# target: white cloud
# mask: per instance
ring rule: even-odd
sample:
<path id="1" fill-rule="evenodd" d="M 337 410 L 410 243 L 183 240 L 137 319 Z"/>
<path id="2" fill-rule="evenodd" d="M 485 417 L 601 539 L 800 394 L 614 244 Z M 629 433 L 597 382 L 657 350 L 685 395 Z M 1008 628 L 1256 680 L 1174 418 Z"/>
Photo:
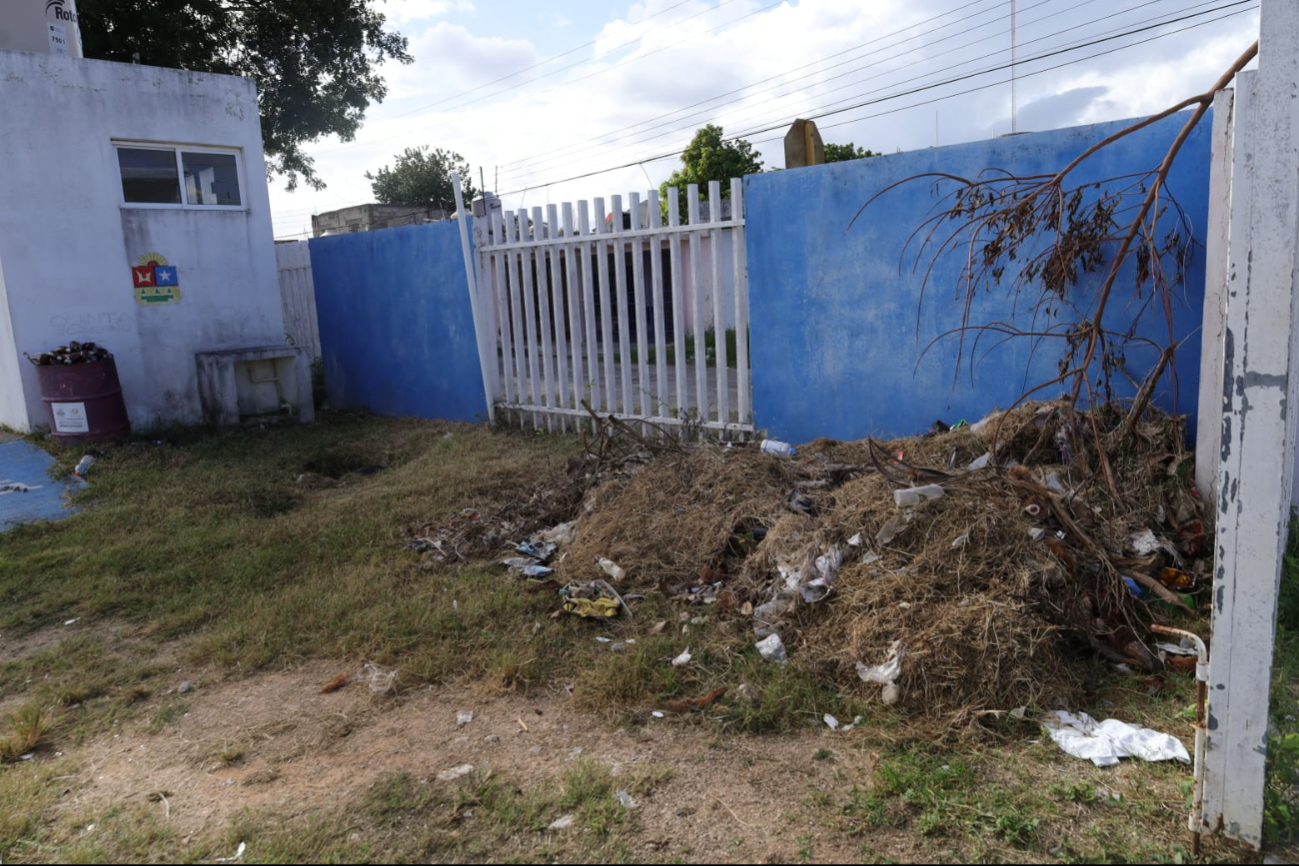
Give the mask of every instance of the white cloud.
<path id="1" fill-rule="evenodd" d="M 473 12 L 475 7 L 470 0 L 392 0 L 380 9 L 394 25 L 401 27 L 416 21 L 442 17 L 451 12 Z"/>
<path id="2" fill-rule="evenodd" d="M 330 189 L 324 193 L 272 191 L 278 232 L 303 232 L 312 209 L 326 210 L 371 200 L 363 172 L 388 163 L 405 147 L 425 144 L 455 150 L 486 170 L 488 187 L 499 164 L 501 193 L 667 154 L 677 155 L 698 125 L 720 122 L 730 134 L 785 124 L 800 116 L 917 88 L 951 75 L 1006 62 L 1009 49 L 1004 3 L 967 3 L 956 13 L 948 0 L 791 0 L 759 13 L 771 0 L 692 1 L 638 26 L 677 0 L 652 0 L 631 6 L 615 22 L 569 27 L 566 42 L 574 45 L 594 39 L 597 43 L 551 64 L 461 97 L 463 93 L 546 57 L 531 41 L 493 37 L 489 20 L 466 27 L 442 21 L 412 39 L 413 66 L 385 68 L 392 90 L 388 103 L 373 108 L 355 143 L 341 146 L 332 140 L 310 149 Z M 1019 84 L 1021 118 L 1030 129 L 1147 115 L 1207 87 L 1258 34 L 1256 12 L 1052 71 L 1035 71 L 1122 44 L 1109 43 L 1023 67 Z M 1000 72 L 824 118 L 819 123 L 826 141 L 850 141 L 883 152 L 975 140 L 1010 131 L 1008 73 Z M 1053 6 L 1020 14 L 1021 58 L 1177 12 L 1178 0 L 1138 8 L 1135 0 L 1074 0 L 1068 9 Z M 664 180 L 676 165 L 676 156 L 506 197 L 509 208 L 646 190 Z M 783 165 L 782 128 L 751 136 L 769 166 Z M 938 96 L 991 84 L 997 85 L 924 106 Z M 608 57 L 591 59 L 631 38 L 637 43 Z M 533 78 L 572 62 L 576 67 L 527 83 Z M 704 32 L 734 20 L 714 34 Z M 706 9 L 699 18 L 675 24 Z"/>

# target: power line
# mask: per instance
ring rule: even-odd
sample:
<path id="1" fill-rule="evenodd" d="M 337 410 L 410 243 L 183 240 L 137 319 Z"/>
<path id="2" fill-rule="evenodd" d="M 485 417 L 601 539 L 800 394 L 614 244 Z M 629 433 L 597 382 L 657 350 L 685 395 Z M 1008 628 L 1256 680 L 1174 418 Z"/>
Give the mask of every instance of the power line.
<path id="1" fill-rule="evenodd" d="M 1223 16 L 1198 23 L 1049 67 L 1025 73 L 1020 78 L 1031 77 L 1172 36 L 1243 14 L 1252 9 L 1241 9 Z M 1014 66 L 1020 66 L 1053 56 L 1112 41 L 1180 21 L 1247 3 L 1257 9 L 1257 0 L 1240 0 L 1226 6 L 1149 27 L 1144 27 L 1091 42 L 1016 61 Z M 1003 71 L 1012 65 L 1008 64 L 945 81 L 939 82 L 839 109 L 809 115 L 806 119 L 817 119 L 927 91 L 989 72 Z M 679 150 L 603 169 L 595 170 L 559 180 L 518 189 L 500 195 L 514 195 L 545 186 L 552 186 L 679 156 Z M 1007 79 L 983 85 L 890 110 L 829 125 L 825 129 L 886 115 L 1007 84 Z M 728 136 L 727 140 L 761 134 L 785 126 L 781 124 Z"/>
<path id="2" fill-rule="evenodd" d="M 1031 44 L 1081 29 L 1106 20 L 1128 14 L 1137 10 L 1156 3 L 1165 2 L 1165 0 L 1145 0 L 1147 1 L 1136 6 L 1090 20 L 1035 39 L 1023 44 Z M 940 73 L 954 70 L 974 62 L 996 56 L 1002 53 L 1001 49 L 961 61 L 947 67 L 919 75 L 894 83 L 890 87 L 915 81 Z M 882 64 L 907 55 L 918 49 L 908 49 L 897 54 L 889 56 L 855 68 L 846 72 L 824 79 L 820 83 L 824 83 L 848 76 Z M 961 50 L 997 39 L 1009 31 L 1001 31 L 993 35 L 970 41 L 931 56 L 926 60 L 933 60 Z M 691 123 L 684 126 L 677 126 L 640 139 L 641 140 L 628 143 L 642 145 L 654 140 L 663 138 L 692 128 L 695 124 Z M 896 71 L 891 69 L 865 78 L 858 79 L 828 90 L 821 91 L 819 95 L 823 96 L 876 79 Z M 679 118 L 674 124 L 680 121 L 711 114 L 717 109 L 745 101 L 748 97 L 730 101 L 714 107 Z M 1136 23 L 1144 24 L 1155 21 L 1167 14 L 1175 14 L 1214 3 L 1220 0 L 1203 0 L 1205 1 L 1170 13 L 1163 13 Z M 558 156 L 532 157 L 534 169 L 547 162 L 553 162 Z M 514 179 L 537 173 L 534 171 L 530 172 L 521 167 L 510 173 Z M 1049 19 L 1059 13 L 1050 13 L 1027 23 L 1023 26 L 1029 26 Z M 577 151 L 569 151 L 576 154 L 594 149 L 594 146 L 576 145 Z M 1072 7 L 1076 10 L 1099 0 L 1083 0 Z M 572 160 L 562 162 L 560 166 L 550 166 L 551 169 L 574 164 Z M 929 44 L 935 45 L 955 37 L 948 36 Z M 793 82 L 792 81 L 763 92 L 770 93 Z M 1031 9 L 1043 5 L 1051 0 L 1042 0 L 1044 1 L 1026 8 Z M 1002 18 L 987 22 L 979 27 L 985 26 L 998 20 L 1006 20 L 1010 16 L 1003 16 Z M 1118 32 L 1124 28 L 1120 27 L 1101 35 Z M 878 93 L 888 88 L 879 88 L 869 93 Z M 791 95 L 791 93 L 779 94 L 776 99 Z M 895 46 L 904 43 L 910 39 L 895 43 Z M 759 110 L 766 110 L 769 106 L 761 106 Z M 713 115 L 719 122 L 722 118 Z M 857 98 L 858 94 L 847 99 Z M 800 78 L 812 77 L 808 75 Z M 964 34 L 955 34 L 956 37 Z M 756 96 L 760 94 L 752 94 Z"/>
<path id="3" fill-rule="evenodd" d="M 577 146 L 586 146 L 600 144 L 602 139 L 607 139 L 620 133 L 656 122 L 696 107 L 787 76 L 793 73 L 825 62 L 848 53 L 855 52 L 868 46 L 900 34 L 906 31 L 935 21 L 983 2 L 1000 2 L 1000 0 L 976 0 L 972 3 L 966 3 L 932 17 L 868 41 L 826 56 L 814 61 L 788 69 L 781 73 L 699 101 L 692 104 L 627 126 L 602 135 L 592 142 L 585 142 Z M 933 34 L 943 29 L 969 20 L 991 10 L 985 9 L 948 23 L 914 35 L 894 45 Z M 502 164 L 502 167 L 509 167 L 532 161 L 535 157 Z M 938 42 L 955 37 L 949 36 Z M 980 27 L 992 22 L 984 22 Z M 853 58 L 848 63 L 861 58 Z M 1043 0 L 1044 3 L 1052 0 Z"/>
<path id="4" fill-rule="evenodd" d="M 887 87 L 883 87 L 850 96 L 821 106 L 821 110 L 857 99 L 864 95 L 875 95 L 895 87 L 947 72 L 952 72 L 963 66 L 1001 54 L 1002 50 L 998 50 L 957 63 L 941 69 L 935 70 L 900 81 L 895 82 Z M 1075 31 L 1128 12 L 1133 11 L 1163 0 L 1148 0 L 1148 2 L 1119 13 L 1114 13 L 1057 31 L 1038 38 L 1023 44 L 1030 44 L 1043 41 L 1063 34 Z M 1170 14 L 1174 15 L 1211 4 L 1220 0 L 1206 0 L 1191 6 L 1176 10 L 1170 13 L 1166 13 L 1133 23 L 1143 25 L 1155 22 L 1152 26 L 1162 26 L 1184 20 L 1186 18 L 1177 18 L 1161 20 L 1165 15 Z M 656 139 L 688 130 L 693 124 L 687 126 L 670 129 L 644 139 L 637 143 L 642 145 Z M 886 74 L 891 70 L 858 80 L 845 85 L 822 92 L 821 96 L 874 79 Z M 961 45 L 935 56 L 937 57 L 993 39 L 1002 34 L 991 36 Z M 1125 30 L 1120 28 L 1099 34 L 1095 36 L 1107 36 L 1113 34 L 1120 36 L 1140 31 Z M 1002 67 L 993 66 L 982 69 L 969 73 L 967 77 L 994 71 L 999 71 Z M 575 164 L 575 161 L 567 161 L 558 166 L 552 166 L 552 171 L 555 167 L 561 169 L 567 166 Z M 781 112 L 782 119 L 780 125 L 784 126 L 788 124 L 787 113 Z M 1205 11 L 1199 14 L 1209 14 L 1220 9 L 1229 7 L 1217 7 L 1217 8 Z M 1072 47 L 1086 47 L 1095 42 L 1084 42 Z M 1029 23 L 1036 23 L 1046 20 L 1049 16 L 1045 16 Z M 1240 0 L 1240 2 L 1252 2 L 1252 0 Z M 951 81 L 958 81 L 964 79 L 958 78 Z M 903 56 L 908 52 L 895 56 Z M 764 111 L 767 106 L 763 106 Z"/>

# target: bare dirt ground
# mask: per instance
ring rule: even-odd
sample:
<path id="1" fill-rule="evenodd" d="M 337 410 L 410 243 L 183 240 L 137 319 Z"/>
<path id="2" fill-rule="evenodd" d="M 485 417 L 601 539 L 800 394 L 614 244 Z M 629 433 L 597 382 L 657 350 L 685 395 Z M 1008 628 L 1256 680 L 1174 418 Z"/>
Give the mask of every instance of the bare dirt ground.
<path id="1" fill-rule="evenodd" d="M 566 696 L 473 695 L 456 688 L 423 689 L 393 697 L 375 697 L 355 677 L 339 692 L 321 696 L 320 688 L 346 668 L 315 662 L 297 670 L 196 688 L 184 697 L 188 710 L 160 733 L 121 733 L 88 743 L 77 757 L 88 774 L 67 805 L 73 813 L 96 814 L 113 804 L 151 803 L 184 839 L 218 831 L 245 810 L 294 817 L 359 797 L 382 776 L 405 772 L 423 784 L 438 785 L 437 774 L 469 763 L 480 773 L 490 771 L 522 787 L 552 785 L 579 758 L 609 765 L 616 776 L 648 766 L 668 777 L 639 801 L 636 841 L 643 856 L 656 859 L 688 852 L 692 860 L 736 862 L 797 860 L 800 850 L 815 847 L 818 860 L 860 860 L 860 845 L 840 834 L 825 833 L 802 802 L 824 792 L 868 784 L 875 757 L 871 751 L 853 746 L 851 736 L 810 733 L 788 736 L 718 736 L 715 729 L 672 717 L 637 728 L 619 728 L 570 707 Z M 474 712 L 473 722 L 457 727 L 458 711 Z M 819 749 L 830 749 L 834 758 L 813 759 Z"/>

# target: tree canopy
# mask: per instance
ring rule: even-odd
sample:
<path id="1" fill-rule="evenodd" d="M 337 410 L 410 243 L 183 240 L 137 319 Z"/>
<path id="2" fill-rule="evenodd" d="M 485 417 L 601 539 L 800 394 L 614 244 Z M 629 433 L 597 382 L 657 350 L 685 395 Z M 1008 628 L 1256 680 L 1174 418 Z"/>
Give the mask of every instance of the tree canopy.
<path id="1" fill-rule="evenodd" d="M 701 198 L 707 198 L 707 183 L 716 180 L 722 182 L 722 197 L 730 197 L 730 179 L 763 172 L 762 162 L 749 142 L 742 139 L 727 141 L 723 139 L 723 128 L 713 124 L 708 124 L 698 130 L 682 154 L 682 168 L 677 169 L 659 189 L 665 200 L 668 187 L 675 187 L 684 192 L 688 184 L 694 183 L 700 186 Z"/>
<path id="2" fill-rule="evenodd" d="M 283 175 L 290 190 L 301 180 L 318 189 L 324 187 L 302 147 L 332 133 L 351 141 L 361 124 L 368 106 L 385 98 L 388 89 L 376 69 L 388 59 L 411 62 L 405 37 L 384 28 L 385 16 L 373 9 L 374 0 L 80 0 L 78 7 L 85 57 L 251 77 L 257 82 L 267 171 Z"/>
<path id="3" fill-rule="evenodd" d="M 469 165 L 459 153 L 440 149 L 432 150 L 427 146 L 408 149 L 396 156 L 394 166 L 381 168 L 375 173 L 366 172 L 365 177 L 372 181 L 372 190 L 377 201 L 384 204 L 437 207 L 450 213 L 455 209 L 453 184 L 450 175 L 454 170 L 461 174 L 464 199 L 467 203 L 479 192 L 473 184 Z"/>
<path id="4" fill-rule="evenodd" d="M 851 142 L 844 144 L 825 143 L 824 147 L 825 163 L 831 163 L 877 156 L 882 154 L 856 146 Z"/>

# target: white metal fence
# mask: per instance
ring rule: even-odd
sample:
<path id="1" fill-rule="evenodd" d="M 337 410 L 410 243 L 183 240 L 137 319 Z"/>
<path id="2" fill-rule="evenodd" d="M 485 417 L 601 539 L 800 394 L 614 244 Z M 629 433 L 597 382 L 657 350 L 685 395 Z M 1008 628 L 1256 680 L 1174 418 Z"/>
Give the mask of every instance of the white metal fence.
<path id="1" fill-rule="evenodd" d="M 593 212 L 586 201 L 515 211 L 495 211 L 475 221 L 476 275 L 471 275 L 487 390 L 497 413 L 512 409 L 520 422 L 564 430 L 588 417 L 583 401 L 599 414 L 663 425 L 697 427 L 726 435 L 743 435 L 753 431 L 748 341 L 749 314 L 745 255 L 742 181 L 735 178 L 727 201 L 718 182 L 709 183 L 707 203 L 701 203 L 695 184 L 686 189 L 686 223 L 682 225 L 678 190 L 670 188 L 664 204 L 656 191 L 628 196 L 629 213 L 624 214 L 622 197 L 595 198 Z"/>
<path id="2" fill-rule="evenodd" d="M 293 345 L 307 350 L 311 358 L 319 357 L 321 352 L 312 272 L 308 241 L 276 244 L 276 251 L 282 304 L 286 336 Z"/>

